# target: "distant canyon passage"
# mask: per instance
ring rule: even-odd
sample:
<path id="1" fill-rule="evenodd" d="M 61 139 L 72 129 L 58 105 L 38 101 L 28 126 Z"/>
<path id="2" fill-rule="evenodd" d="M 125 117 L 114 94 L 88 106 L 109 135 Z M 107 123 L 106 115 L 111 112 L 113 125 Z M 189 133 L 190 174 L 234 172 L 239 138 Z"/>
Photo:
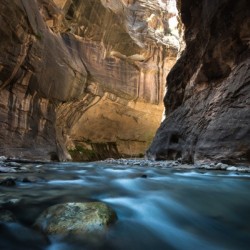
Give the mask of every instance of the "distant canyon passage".
<path id="1" fill-rule="evenodd" d="M 152 140 L 162 116 L 166 77 L 169 71 L 174 64 L 180 47 L 180 34 L 182 29 L 178 23 L 178 13 L 175 1 L 169 0 L 111 0 L 15 0 L 11 1 L 3 0 L 0 3 L 0 108 L 0 155 L 36 160 L 77 160 L 91 160 L 109 157 L 128 156 L 137 156 L 144 153 Z"/>

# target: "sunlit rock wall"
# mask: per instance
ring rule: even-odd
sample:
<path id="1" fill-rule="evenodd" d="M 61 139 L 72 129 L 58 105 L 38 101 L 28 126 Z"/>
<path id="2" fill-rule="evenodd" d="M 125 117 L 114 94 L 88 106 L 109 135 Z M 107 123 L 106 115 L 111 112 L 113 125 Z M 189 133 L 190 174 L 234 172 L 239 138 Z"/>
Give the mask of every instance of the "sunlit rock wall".
<path id="1" fill-rule="evenodd" d="M 167 77 L 168 90 L 164 102 L 166 109 L 166 118 L 161 125 L 148 152 L 148 157 L 159 159 L 181 159 L 188 162 L 211 161 L 220 161 L 233 164 L 250 164 L 250 61 L 249 57 L 250 25 L 250 2 L 246 0 L 233 1 L 229 0 L 218 1 L 214 0 L 206 1 L 193 1 L 181 0 L 179 4 L 182 20 L 185 26 L 185 33 L 186 49 Z"/>
<path id="2" fill-rule="evenodd" d="M 99 0 L 80 1 L 76 0 L 2 0 L 0 4 L 0 49 L 0 108 L 0 155 L 44 160 L 55 159 L 66 160 L 71 158 L 67 149 L 79 160 L 125 155 L 129 156 L 142 154 L 150 142 L 160 121 L 163 108 L 162 102 L 166 75 L 174 63 L 179 49 L 179 34 L 175 1 L 153 0 L 149 1 L 135 0 L 115 0 L 111 1 Z"/>

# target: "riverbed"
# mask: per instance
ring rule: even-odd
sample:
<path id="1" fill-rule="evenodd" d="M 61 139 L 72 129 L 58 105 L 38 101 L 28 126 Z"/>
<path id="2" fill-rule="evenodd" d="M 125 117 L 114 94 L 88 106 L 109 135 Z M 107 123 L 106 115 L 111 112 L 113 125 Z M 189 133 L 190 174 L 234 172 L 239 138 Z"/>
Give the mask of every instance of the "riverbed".
<path id="1" fill-rule="evenodd" d="M 121 164 L 111 164 L 107 162 L 85 163 L 48 163 L 44 164 L 32 163 L 23 163 L 23 169 L 29 169 L 20 173 L 2 173 L 0 178 L 7 177 L 15 178 L 16 186 L 0 186 L 0 207 L 12 212 L 17 218 L 17 222 L 5 223 L 0 223 L 0 249 L 12 250 L 29 249 L 59 250 L 90 249 L 130 250 L 195 249 L 209 250 L 220 249 L 231 250 L 249 249 L 250 243 L 250 173 L 231 171 L 196 169 L 180 169 L 145 166 L 129 166 Z M 33 229 L 32 225 L 41 212 L 51 205 L 73 201 L 77 202 L 88 201 L 101 201 L 109 205 L 117 214 L 118 220 L 109 230 L 103 239 L 93 244 L 83 237 L 72 238 L 56 237 L 47 237 Z"/>

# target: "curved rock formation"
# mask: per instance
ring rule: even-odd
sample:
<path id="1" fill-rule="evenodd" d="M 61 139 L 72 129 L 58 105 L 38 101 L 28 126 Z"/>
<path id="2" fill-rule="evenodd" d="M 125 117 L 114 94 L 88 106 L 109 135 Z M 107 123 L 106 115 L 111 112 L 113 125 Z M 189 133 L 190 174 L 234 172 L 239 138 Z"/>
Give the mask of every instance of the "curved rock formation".
<path id="1" fill-rule="evenodd" d="M 250 61 L 249 57 L 250 33 L 250 2 L 246 0 L 232 1 L 234 0 L 212 1 L 193 1 L 182 0 L 179 4 L 182 20 L 185 26 L 185 33 L 186 49 L 167 77 L 168 90 L 164 100 L 166 111 L 166 118 L 162 123 L 147 154 L 156 159 L 175 159 L 180 158 L 184 161 L 190 162 L 203 161 L 220 161 L 229 162 L 234 164 L 239 163 L 250 164 Z"/>
<path id="2" fill-rule="evenodd" d="M 90 0 L 86 1 L 72 0 L 2 0 L 0 4 L 0 50 L 0 155 L 43 160 L 57 159 L 64 160 L 71 159 L 67 149 L 71 149 L 72 154 L 82 160 L 121 155 L 137 155 L 143 152 L 151 140 L 160 121 L 163 108 L 161 104 L 164 91 L 164 79 L 175 61 L 179 46 L 178 38 L 177 13 L 174 0 Z"/>

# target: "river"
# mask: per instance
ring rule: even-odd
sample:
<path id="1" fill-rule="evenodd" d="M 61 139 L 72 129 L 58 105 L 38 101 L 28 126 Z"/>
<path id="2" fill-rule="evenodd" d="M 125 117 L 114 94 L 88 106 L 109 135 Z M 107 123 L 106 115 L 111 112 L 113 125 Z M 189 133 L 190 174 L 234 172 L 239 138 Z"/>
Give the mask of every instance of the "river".
<path id="1" fill-rule="evenodd" d="M 17 185 L 13 187 L 6 187 L 0 186 L 0 199 L 3 207 L 15 213 L 19 223 L 0 223 L 0 250 L 34 250 L 38 249 L 51 250 L 97 249 L 118 250 L 166 250 L 170 249 L 191 250 L 250 249 L 250 174 L 225 171 L 219 171 L 177 170 L 152 167 L 114 165 L 102 163 L 52 163 L 48 164 L 28 164 L 33 169 L 31 173 L 10 174 L 17 177 Z M 83 238 L 74 239 L 55 237 L 48 241 L 41 235 L 32 229 L 32 225 L 40 213 L 50 205 L 72 201 L 97 201 L 105 202 L 117 212 L 118 220 L 110 229 L 105 238 L 97 244 L 91 244 Z M 26 182 L 20 181 L 27 176 L 35 182 Z"/>

